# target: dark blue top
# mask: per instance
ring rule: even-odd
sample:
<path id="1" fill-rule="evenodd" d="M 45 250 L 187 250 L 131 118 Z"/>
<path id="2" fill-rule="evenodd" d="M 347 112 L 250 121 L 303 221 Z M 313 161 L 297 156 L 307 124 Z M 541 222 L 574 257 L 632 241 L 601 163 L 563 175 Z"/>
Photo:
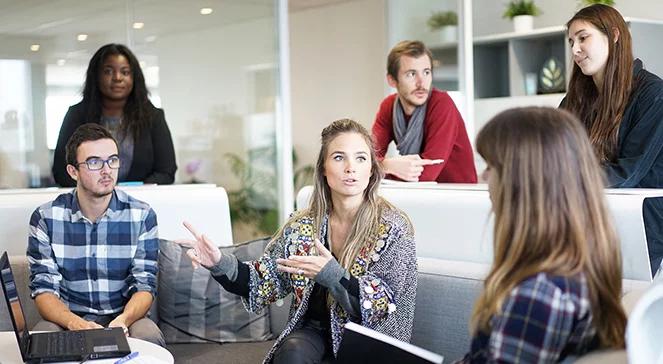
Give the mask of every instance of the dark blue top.
<path id="1" fill-rule="evenodd" d="M 618 133 L 617 159 L 613 162 L 603 165 L 607 177 L 608 187 L 615 188 L 663 188 L 663 80 L 654 74 L 645 70 L 641 60 L 635 59 L 634 64 L 633 92 L 625 109 Z M 656 273 L 663 257 L 663 198 L 646 198 L 643 205 L 643 215 L 652 275 Z M 566 99 L 561 102 L 560 107 L 564 107 Z"/>
<path id="2" fill-rule="evenodd" d="M 641 61 L 637 58 L 634 63 L 634 89 L 630 100 L 626 108 L 619 128 L 618 141 L 618 153 L 615 162 L 604 165 L 609 187 L 618 188 L 663 188 L 663 80 L 657 76 L 645 70 Z M 644 201 L 643 214 L 652 273 L 656 273 L 663 257 L 663 198 L 649 198 Z"/>

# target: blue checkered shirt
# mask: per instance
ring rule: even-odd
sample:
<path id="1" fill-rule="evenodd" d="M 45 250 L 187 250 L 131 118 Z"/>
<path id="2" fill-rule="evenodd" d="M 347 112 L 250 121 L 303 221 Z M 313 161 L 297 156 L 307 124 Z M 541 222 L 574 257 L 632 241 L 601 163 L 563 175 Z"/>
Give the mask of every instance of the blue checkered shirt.
<path id="1" fill-rule="evenodd" d="M 514 288 L 504 303 L 501 311 L 491 319 L 491 331 L 487 333 L 479 332 L 472 340 L 470 353 L 462 360 L 466 363 L 551 363 L 558 362 L 569 356 L 578 356 L 598 348 L 598 337 L 593 322 L 587 284 L 583 274 L 571 278 L 540 273 L 523 281 Z"/>
<path id="2" fill-rule="evenodd" d="M 47 291 L 60 297 L 68 306 L 71 311 L 80 314 L 108 315 L 121 312 L 131 295 L 138 291 L 146 291 L 156 295 L 156 282 L 158 247 L 157 216 L 148 204 L 133 198 L 117 188 L 113 193 L 108 209 L 95 223 L 83 216 L 76 197 L 76 190 L 60 195 L 56 199 L 37 208 L 31 216 L 27 253 L 30 269 L 30 286 L 32 298 Z"/>

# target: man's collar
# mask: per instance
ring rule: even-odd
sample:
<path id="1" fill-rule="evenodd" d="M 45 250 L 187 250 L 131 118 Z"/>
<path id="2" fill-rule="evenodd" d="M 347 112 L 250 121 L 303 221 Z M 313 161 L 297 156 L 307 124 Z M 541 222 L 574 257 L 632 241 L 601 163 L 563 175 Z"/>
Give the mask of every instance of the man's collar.
<path id="1" fill-rule="evenodd" d="M 71 208 L 71 221 L 74 222 L 84 220 L 91 221 L 86 217 L 84 216 L 81 210 L 77 194 L 77 188 L 73 188 L 75 189 L 71 192 L 73 196 Z M 119 202 L 116 191 L 117 190 L 113 189 L 109 203 L 107 208 L 104 213 L 98 218 L 100 219 L 105 216 L 112 218 L 113 214 L 119 209 Z"/>

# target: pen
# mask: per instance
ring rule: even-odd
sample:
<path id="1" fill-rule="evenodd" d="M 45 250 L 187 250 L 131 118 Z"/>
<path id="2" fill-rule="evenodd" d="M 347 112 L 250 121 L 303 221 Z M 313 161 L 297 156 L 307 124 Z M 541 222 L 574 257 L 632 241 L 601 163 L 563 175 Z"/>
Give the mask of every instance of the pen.
<path id="1" fill-rule="evenodd" d="M 139 352 L 133 352 L 129 354 L 116 361 L 114 364 L 122 364 L 138 356 Z"/>

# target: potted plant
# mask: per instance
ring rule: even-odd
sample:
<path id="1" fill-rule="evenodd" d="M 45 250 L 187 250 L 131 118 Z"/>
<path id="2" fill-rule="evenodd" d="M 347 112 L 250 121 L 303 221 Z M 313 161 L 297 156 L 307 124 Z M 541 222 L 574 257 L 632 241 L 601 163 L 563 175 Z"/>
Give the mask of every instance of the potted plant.
<path id="1" fill-rule="evenodd" d="M 504 18 L 508 18 L 513 20 L 514 28 L 514 32 L 525 32 L 533 29 L 533 17 L 539 15 L 542 11 L 534 4 L 533 0 L 512 0 L 507 5 L 507 7 L 503 15 Z"/>
<path id="2" fill-rule="evenodd" d="M 432 13 L 427 22 L 427 24 L 432 32 L 438 32 L 440 39 L 443 43 L 457 41 L 457 31 L 458 17 L 456 12 L 452 11 L 438 11 Z"/>
<path id="3" fill-rule="evenodd" d="M 592 5 L 597 4 L 601 4 L 610 6 L 614 6 L 616 1 L 612 0 L 582 0 L 579 2 L 581 7 L 589 6 Z"/>

